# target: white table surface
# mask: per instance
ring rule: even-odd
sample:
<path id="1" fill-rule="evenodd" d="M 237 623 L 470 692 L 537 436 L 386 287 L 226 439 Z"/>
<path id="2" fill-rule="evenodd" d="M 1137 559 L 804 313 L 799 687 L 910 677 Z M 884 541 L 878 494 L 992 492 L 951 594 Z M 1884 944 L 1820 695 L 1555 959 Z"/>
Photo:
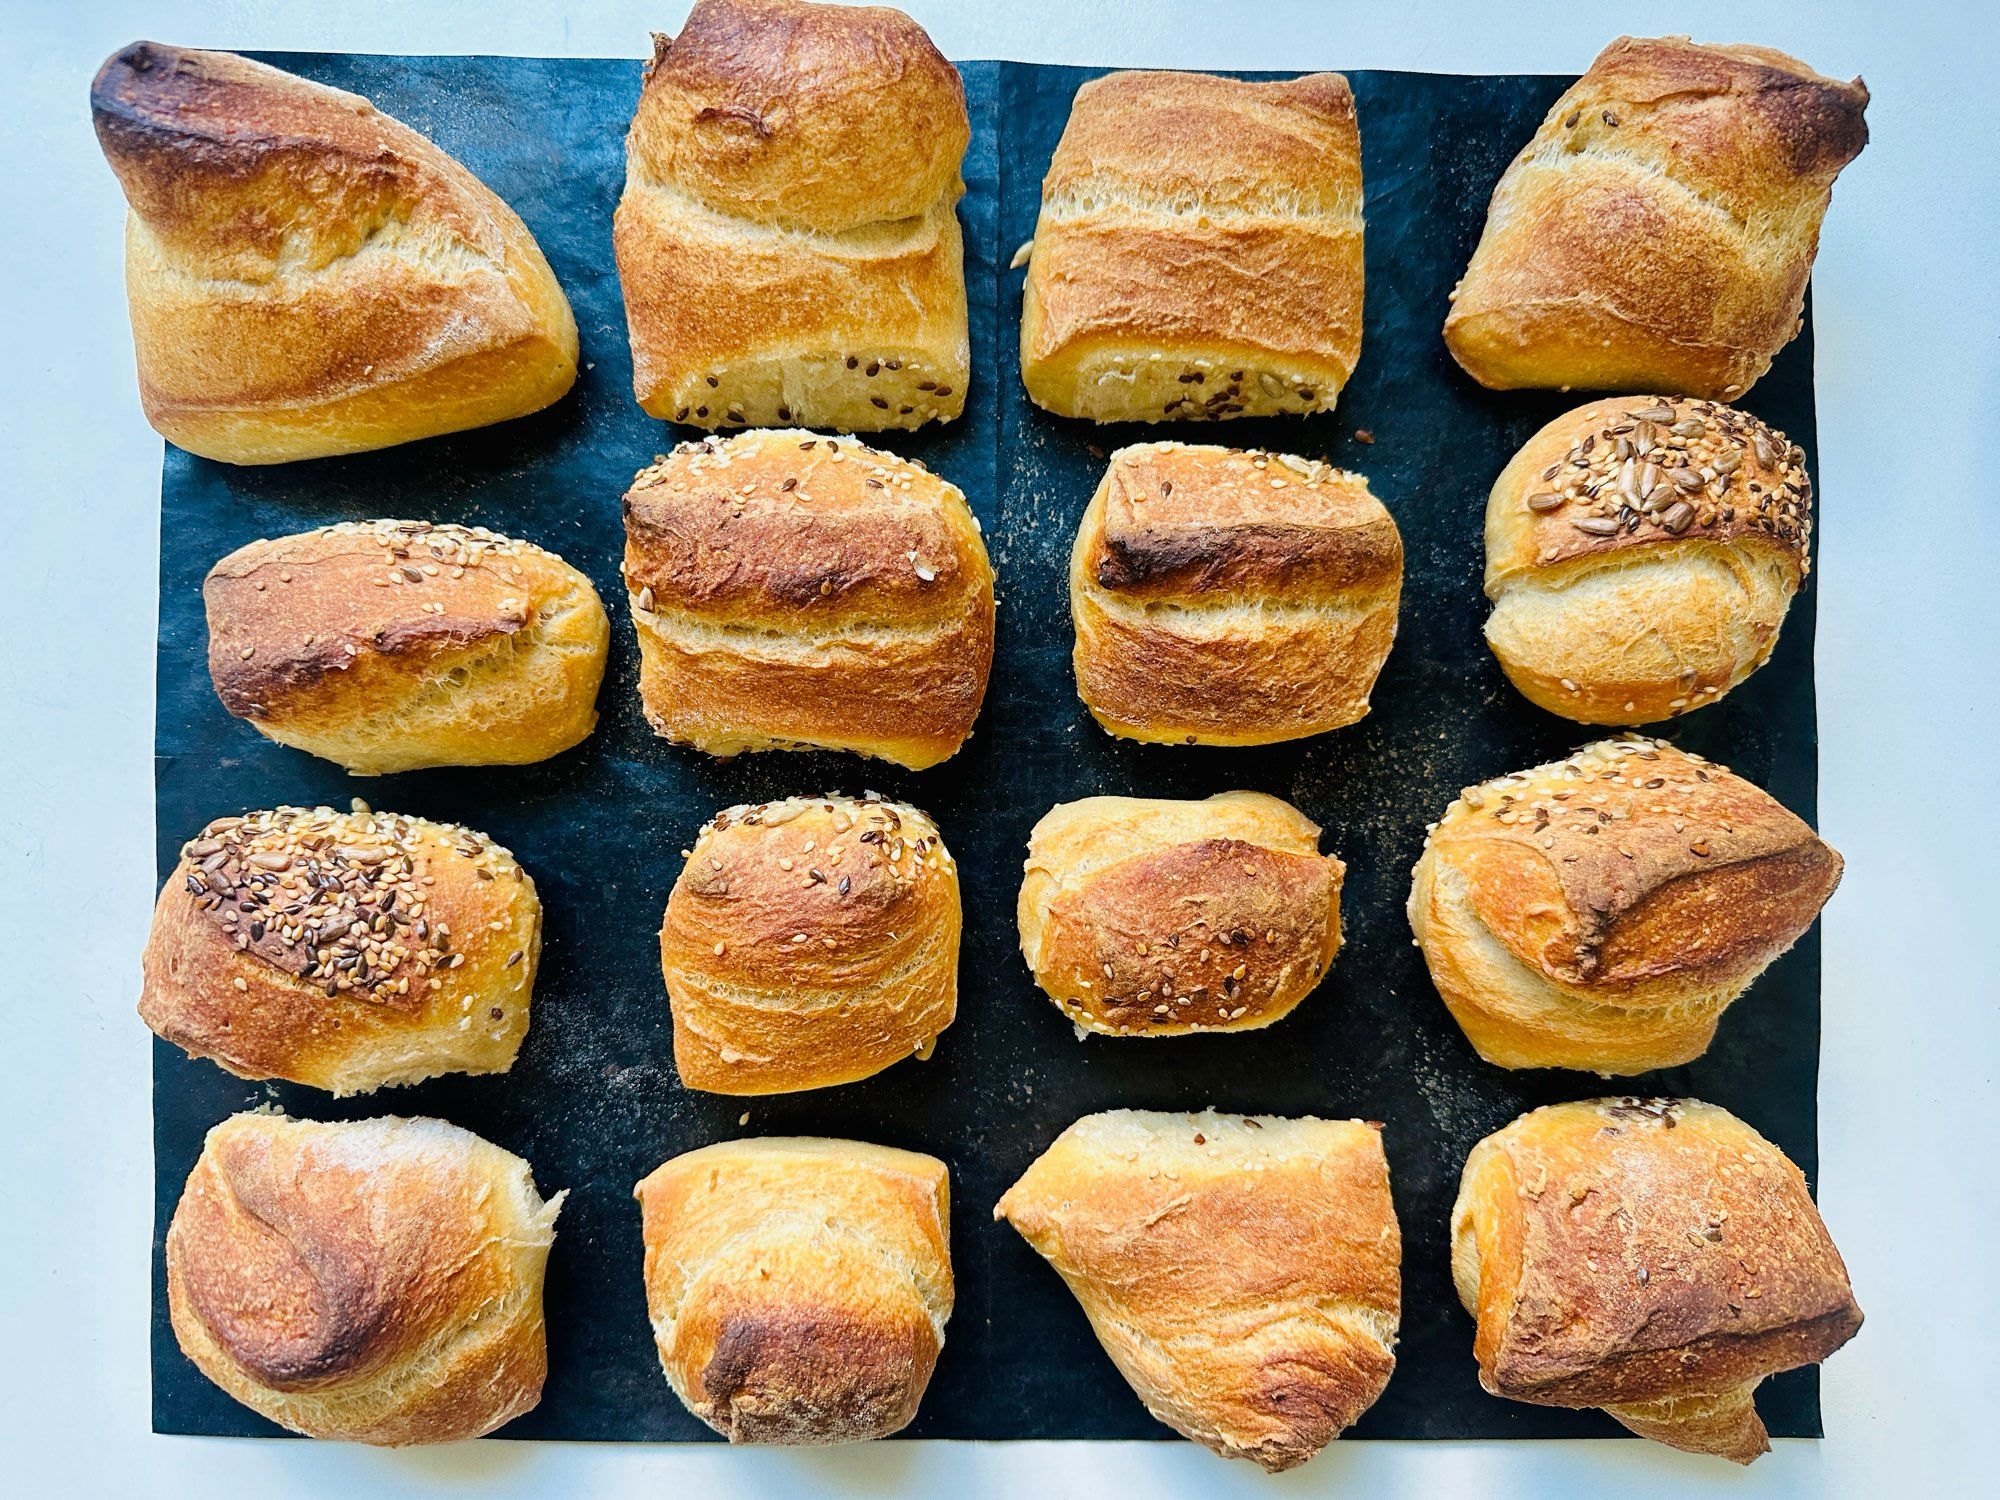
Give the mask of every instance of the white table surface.
<path id="1" fill-rule="evenodd" d="M 15 79 L 0 110 L 0 329 L 0 526 L 12 636 L 0 649 L 0 958 L 8 1205 L 0 1245 L 0 1472 L 21 1496 L 387 1495 L 625 1497 L 683 1484 L 703 1495 L 1100 1495 L 1991 1495 L 2000 1326 L 1993 1269 L 1996 1015 L 1995 866 L 1993 597 L 2000 592 L 2000 500 L 1989 444 L 2000 410 L 1995 241 L 2000 241 L 2000 33 L 1991 4 L 1732 1 L 1661 6 L 1529 2 L 1150 5 L 1103 0 L 905 1 L 948 55 L 1116 65 L 1576 72 L 1623 28 L 1773 44 L 1872 87 L 1871 146 L 1839 181 L 1818 260 L 1815 305 L 1822 465 L 1818 648 L 1826 836 L 1848 856 L 1846 880 L 1826 913 L 1821 1203 L 1867 1312 L 1867 1327 L 1824 1370 L 1825 1440 L 1782 1442 L 1750 1471 L 1634 1443 L 1344 1443 L 1278 1480 L 1184 1444 L 893 1443 L 808 1452 L 485 1442 L 397 1455 L 332 1444 L 157 1437 L 149 1432 L 147 1344 L 151 1199 L 147 1034 L 131 1011 L 154 884 L 150 768 L 160 444 L 138 410 L 121 286 L 121 200 L 89 129 L 86 84 L 103 55 L 137 37 L 214 47 L 641 56 L 651 28 L 675 29 L 686 0 L 563 5 L 552 0 L 0 0 L 0 46 Z"/>

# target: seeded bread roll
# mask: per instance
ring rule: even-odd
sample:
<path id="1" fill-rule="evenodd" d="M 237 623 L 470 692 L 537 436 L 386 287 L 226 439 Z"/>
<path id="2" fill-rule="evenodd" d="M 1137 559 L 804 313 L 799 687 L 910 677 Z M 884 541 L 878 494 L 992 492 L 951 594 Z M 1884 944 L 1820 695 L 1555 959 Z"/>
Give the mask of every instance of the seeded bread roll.
<path id="1" fill-rule="evenodd" d="M 211 678 L 226 709 L 269 737 L 368 775 L 441 765 L 520 764 L 544 759 L 576 745 L 591 732 L 609 637 L 607 615 L 590 580 L 550 552 L 476 528 L 387 520 L 351 523 L 247 545 L 218 562 L 204 581 Z"/>
<path id="2" fill-rule="evenodd" d="M 1658 741 L 1634 738 L 1596 743 L 1563 760 L 1466 789 L 1431 829 L 1415 872 L 1407 911 L 1438 992 L 1482 1057 L 1504 1068 L 1567 1067 L 1620 1076 L 1687 1063 L 1707 1051 L 1722 1012 L 1808 929 L 1840 880 L 1843 860 L 1804 823 L 1759 788 L 1724 769 Z"/>
<path id="3" fill-rule="evenodd" d="M 735 1443 L 824 1444 L 886 1437 L 904 1427 L 916 1412 L 942 1346 L 954 1295 L 949 1240 L 949 1182 L 945 1163 L 927 1155 L 845 1140 L 773 1137 L 717 1144 L 671 1159 L 639 1183 L 647 1302 L 662 1366 L 676 1394 L 693 1414 Z"/>
<path id="4" fill-rule="evenodd" d="M 572 312 L 542 253 L 513 210 L 434 143 L 357 97 L 236 56 L 139 42 L 112 56 L 95 78 L 90 99 L 99 141 L 129 200 L 125 275 L 146 417 L 168 440 L 204 457 L 237 464 L 272 463 L 373 449 L 518 417 L 553 404 L 574 382 L 579 344 Z"/>
<path id="5" fill-rule="evenodd" d="M 450 1442 L 482 1436 L 536 1406 L 546 1373 L 542 1279 L 563 1194 L 545 1202 L 537 1193 L 528 1163 L 469 1132 L 438 1120 L 389 1118 L 326 1124 L 244 1112 L 210 1130 L 164 1242 L 171 1327 L 183 1352 L 214 1384 L 261 1415 L 303 1436 L 394 1446 Z"/>
<path id="6" fill-rule="evenodd" d="M 847 749 L 919 770 L 952 756 L 969 736 L 985 692 L 993 651 L 994 581 L 978 524 L 960 491 L 911 460 L 793 429 L 685 444 L 638 475 L 624 501 L 627 543 L 623 568 L 641 649 L 640 689 L 647 718 L 661 736 L 722 757 L 756 749 Z"/>
<path id="7" fill-rule="evenodd" d="M 1851 1338 L 1863 1322 L 1845 1270 L 1797 1167 L 1757 1132 L 1724 1110 L 1698 1101 L 1625 1098 L 1561 1104 L 1532 1111 L 1479 1143 L 1467 1160 L 1451 1222 L 1453 1275 L 1461 1301 L 1478 1321 L 1475 1350 L 1484 1389 L 1508 1399 L 1560 1407 L 1600 1407 L 1640 1437 L 1747 1465 L 1770 1447 L 1752 1395 L 1763 1376 L 1822 1361 Z"/>
<path id="8" fill-rule="evenodd" d="M 1485 230 L 1453 298 L 1443 333 L 1456 360 L 1479 382 L 1493 388 L 1543 387 L 1673 392 L 1716 399 L 1736 398 L 1748 390 L 1800 328 L 1803 299 L 1835 177 L 1866 145 L 1866 87 L 1821 77 L 1793 57 L 1762 47 L 1697 45 L 1683 37 L 1614 41 L 1558 101 L 1494 190 Z"/>
<path id="9" fill-rule="evenodd" d="M 1590 724 L 1629 724 L 1663 719 L 1714 703 L 1769 659 L 1789 606 L 1808 573 L 1812 493 L 1802 450 L 1752 416 L 1711 402 L 1646 397 L 1590 403 L 1549 423 L 1519 451 L 1492 487 L 1486 511 L 1486 591 L 1494 606 L 1485 635 L 1510 680 L 1529 699 L 1552 713 Z"/>
<path id="10" fill-rule="evenodd" d="M 1104 1034 L 1150 1036 L 1261 1028 L 1284 1017 L 1324 978 L 1342 942 L 1339 901 L 1345 867 L 1337 857 L 1317 853 L 1318 827 L 1291 805 L 1263 794 L 1238 790 L 1197 801 L 1099 796 L 1056 806 L 1034 827 L 1017 909 L 1021 947 L 1037 982 L 1076 1026 Z"/>
<path id="11" fill-rule="evenodd" d="M 1071 554 L 1070 585 L 1078 692 L 1100 725 L 1116 736 L 1155 743 L 1251 745 L 1299 738 L 1351 724 L 1368 713 L 1369 695 L 1395 637 L 1403 566 L 1402 540 L 1394 521 L 1360 476 L 1290 455 L 1154 442 L 1118 450 L 1085 513 Z"/>
<path id="12" fill-rule="evenodd" d="M 452 1072 L 491 1073 L 510 1069 L 525 1033 L 540 944 L 541 907 L 533 882 L 505 849 L 467 828 L 393 814 L 282 807 L 213 821 L 185 847 L 158 900 L 145 953 L 140 1016 L 160 1037 L 245 1079 L 280 1078 L 347 1096 Z"/>
<path id="13" fill-rule="evenodd" d="M 1360 148 L 1352 95 L 1345 77 L 1327 72 L 1262 84 L 1187 72 L 1120 72 L 1083 84 L 1050 165 L 1028 264 L 1021 328 L 1021 372 L 1031 400 L 1054 413 L 1102 422 L 1212 419 L 1331 410 L 1358 360 L 1362 333 L 1363 241 Z"/>
<path id="14" fill-rule="evenodd" d="M 1400 1236 L 1378 1127 L 1361 1122 L 1118 1110 L 1084 1117 L 1068 1128 L 994 1208 L 1058 1270 L 1083 1307 L 1100 1342 L 1154 1417 L 1225 1457 L 1248 1458 L 1272 1473 L 1306 1462 L 1376 1402 L 1391 1376 L 1400 1317 Z"/>
<path id="15" fill-rule="evenodd" d="M 970 373 L 962 237 L 955 210 L 970 127 L 961 79 L 917 24 L 897 10 L 761 0 L 699 0 L 677 38 L 658 36 L 627 141 L 627 177 L 613 236 L 631 336 L 636 398 L 650 415 L 702 427 L 807 425 L 853 432 L 912 427 L 959 416 Z"/>
<path id="16" fill-rule="evenodd" d="M 725 1094 L 766 1094 L 818 1088 L 868 1077 L 909 1055 L 925 1058 L 954 1017 L 961 914 L 957 868 L 930 818 L 906 804 L 836 795 L 729 808 L 715 817 L 700 833 L 669 898 L 660 935 L 662 964 L 673 1012 L 676 1066 L 686 1087 Z"/>

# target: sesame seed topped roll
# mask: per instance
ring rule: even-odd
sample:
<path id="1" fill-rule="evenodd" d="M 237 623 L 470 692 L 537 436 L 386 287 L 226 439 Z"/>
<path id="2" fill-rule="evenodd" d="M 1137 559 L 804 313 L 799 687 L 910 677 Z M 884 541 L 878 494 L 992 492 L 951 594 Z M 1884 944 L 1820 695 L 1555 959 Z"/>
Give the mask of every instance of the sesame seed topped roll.
<path id="1" fill-rule="evenodd" d="M 646 715 L 658 734 L 717 756 L 771 749 L 842 748 L 921 770 L 954 754 L 969 735 L 984 696 L 993 650 L 994 580 L 978 524 L 960 491 L 916 463 L 845 440 L 773 429 L 685 444 L 638 475 L 625 498 L 625 577 L 641 648 L 640 688 Z"/>
<path id="2" fill-rule="evenodd" d="M 1487 504 L 1485 590 L 1493 605 L 1485 636 L 1511 682 L 1537 706 L 1580 723 L 1629 724 L 1661 720 L 1716 702 L 1769 659 L 1790 604 L 1809 571 L 1811 493 L 1803 452 L 1782 434 L 1743 412 L 1707 401 L 1641 397 L 1596 401 L 1558 417 L 1530 439 L 1496 480 Z"/>
<path id="3" fill-rule="evenodd" d="M 440 765 L 522 764 L 547 758 L 575 745 L 592 731 L 609 638 L 607 614 L 589 578 L 554 554 L 478 527 L 382 520 L 346 523 L 245 546 L 219 561 L 204 580 L 211 678 L 225 708 L 270 738 L 339 763 L 355 774 L 379 774 Z"/>
<path id="4" fill-rule="evenodd" d="M 673 1011 L 675 1060 L 687 1087 L 731 1095 L 788 1092 L 856 1081 L 911 1055 L 925 1059 L 955 1015 L 961 912 L 957 868 L 932 821 L 916 808 L 875 798 L 831 796 L 727 808 L 703 828 L 670 895 L 660 934 L 662 966 Z"/>
<path id="5" fill-rule="evenodd" d="M 452 1072 L 493 1073 L 510 1068 L 526 1031 L 540 944 L 541 908 L 533 882 L 506 850 L 467 828 L 387 813 L 282 807 L 215 820 L 186 845 L 158 900 L 144 957 L 140 1016 L 163 1038 L 244 1078 L 281 1078 L 345 1096 Z"/>

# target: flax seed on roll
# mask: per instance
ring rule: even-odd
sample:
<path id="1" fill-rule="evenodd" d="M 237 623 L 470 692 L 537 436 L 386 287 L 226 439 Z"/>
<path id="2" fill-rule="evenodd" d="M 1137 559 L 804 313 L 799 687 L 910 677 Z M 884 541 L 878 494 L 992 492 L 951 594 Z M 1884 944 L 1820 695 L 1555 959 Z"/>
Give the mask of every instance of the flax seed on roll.
<path id="1" fill-rule="evenodd" d="M 1394 639 L 1402 578 L 1403 546 L 1394 521 L 1360 476 L 1291 455 L 1152 442 L 1119 450 L 1085 512 L 1071 555 L 1070 586 L 1078 692 L 1098 722 L 1116 736 L 1158 743 L 1262 745 L 1319 733 L 1358 721 Z"/>
<path id="2" fill-rule="evenodd" d="M 334 761 L 359 775 L 442 765 L 518 764 L 544 759 L 578 743 L 593 729 L 609 634 L 608 617 L 589 578 L 551 553 L 479 528 L 388 520 L 344 524 L 251 544 L 218 561 L 204 582 L 211 678 L 225 707 L 270 738 Z"/>
<path id="3" fill-rule="evenodd" d="M 1622 1076 L 1689 1062 L 1709 1048 L 1721 1013 L 1809 928 L 1840 879 L 1843 860 L 1800 819 L 1744 778 L 1665 743 L 1637 737 L 1589 745 L 1567 759 L 1466 789 L 1429 833 L 1409 898 L 1409 918 L 1439 993 L 1482 1058 L 1506 1068 L 1566 1067 Z"/>
<path id="4" fill-rule="evenodd" d="M 646 1299 L 662 1367 L 674 1391 L 692 1413 L 734 1443 L 823 1444 L 888 1437 L 914 1417 L 941 1349 L 954 1295 L 949 1239 L 949 1182 L 945 1163 L 923 1154 L 845 1140 L 776 1137 L 720 1143 L 673 1158 L 640 1182 Z"/>
<path id="5" fill-rule="evenodd" d="M 795 3 L 790 0 L 699 0 L 677 37 L 657 36 L 627 141 L 627 176 L 613 235 L 631 337 L 636 398 L 649 414 L 702 427 L 807 425 L 853 432 L 912 427 L 959 416 L 970 373 L 962 236 L 955 212 L 970 129 L 961 79 L 915 22 L 895 9 Z"/>
<path id="6" fill-rule="evenodd" d="M 1264 794 L 1238 791 L 1194 801 L 1099 796 L 1056 806 L 1035 826 L 1016 912 L 1022 949 L 1038 984 L 1077 1026 L 1103 1034 L 1153 1036 L 1261 1028 L 1287 1015 L 1324 977 L 1341 943 L 1339 900 L 1345 868 L 1337 857 L 1317 853 L 1318 828 L 1294 807 Z"/>
<path id="7" fill-rule="evenodd" d="M 1330 410 L 1358 360 L 1362 332 L 1363 242 L 1360 147 L 1351 91 L 1345 78 L 1331 72 L 1266 83 L 1176 72 L 1120 72 L 1083 84 L 1050 165 L 1029 259 L 1021 324 L 1021 373 L 1031 399 L 1054 413 L 1100 421 L 1227 418 Z"/>
<path id="8" fill-rule="evenodd" d="M 461 1128 L 433 1119 L 388 1118 L 324 1124 L 244 1112 L 211 1129 L 172 1219 L 164 1247 L 171 1324 L 183 1353 L 226 1393 L 267 1418 L 303 1435 L 391 1446 L 450 1442 L 484 1435 L 538 1404 L 547 1368 L 541 1289 L 562 1193 L 545 1202 L 536 1190 L 528 1162 Z"/>
<path id="9" fill-rule="evenodd" d="M 214 820 L 186 847 L 159 897 L 145 954 L 140 1016 L 164 1039 L 247 1079 L 280 1078 L 345 1095 L 414 1082 L 445 1072 L 492 1073 L 510 1069 L 525 1033 L 540 944 L 541 908 L 534 884 L 508 851 L 467 828 L 393 814 L 284 807 Z"/>
<path id="10" fill-rule="evenodd" d="M 1797 1167 L 1752 1128 L 1719 1107 L 1692 1100 L 1623 1098 L 1559 1104 L 1530 1112 L 1477 1144 L 1467 1160 L 1451 1222 L 1453 1276 L 1462 1303 L 1477 1319 L 1475 1350 L 1482 1386 L 1507 1399 L 1561 1407 L 1600 1407 L 1633 1432 L 1672 1447 L 1748 1464 L 1770 1447 L 1752 1395 L 1764 1376 L 1826 1359 L 1854 1335 L 1862 1321 L 1845 1269 Z"/>
<path id="11" fill-rule="evenodd" d="M 660 930 L 662 965 L 672 1006 L 677 1070 L 686 1087 L 734 1095 L 787 1092 L 855 1081 L 911 1055 L 927 1059 L 938 1036 L 954 1020 L 961 916 L 957 868 L 930 818 L 905 804 L 835 795 L 728 808 L 703 828 L 673 889 Z"/>
<path id="12" fill-rule="evenodd" d="M 1697 45 L 1683 37 L 1613 41 L 1559 101 L 1495 187 L 1485 230 L 1456 291 L 1443 333 L 1456 360 L 1486 386 L 1668 391 L 1725 400 L 1743 395 L 1795 335 L 1834 179 L 1866 144 L 1866 87 L 1821 77 L 1795 58 L 1762 47 Z"/>
<path id="13" fill-rule="evenodd" d="M 1752 416 L 1711 402 L 1642 397 L 1596 401 L 1559 417 L 1531 438 L 1496 480 L 1487 504 L 1485 589 L 1494 606 L 1485 635 L 1511 682 L 1539 707 L 1582 723 L 1627 724 L 1663 719 L 1715 702 L 1768 660 L 1789 606 L 1808 573 L 1812 497 L 1802 450 Z"/>
<path id="14" fill-rule="evenodd" d="M 993 651 L 994 584 L 979 526 L 960 491 L 912 460 L 801 431 L 773 429 L 683 445 L 638 475 L 623 502 L 627 538 L 624 571 L 641 648 L 640 689 L 647 718 L 662 737 L 720 756 L 765 749 L 844 748 L 920 770 L 953 755 L 969 735 L 984 695 Z"/>

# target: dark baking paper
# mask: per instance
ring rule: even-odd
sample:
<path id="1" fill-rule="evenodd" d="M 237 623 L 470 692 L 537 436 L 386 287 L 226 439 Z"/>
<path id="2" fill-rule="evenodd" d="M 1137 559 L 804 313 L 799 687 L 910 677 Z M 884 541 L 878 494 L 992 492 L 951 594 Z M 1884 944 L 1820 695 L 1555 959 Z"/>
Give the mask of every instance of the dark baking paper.
<path id="1" fill-rule="evenodd" d="M 762 754 L 723 763 L 656 741 L 638 713 L 635 645 L 619 579 L 621 494 L 636 470 L 683 435 L 636 407 L 609 232 L 640 64 L 623 61 L 282 55 L 271 62 L 368 96 L 460 158 L 519 211 L 551 260 L 578 314 L 585 366 L 575 392 L 547 412 L 514 423 L 347 459 L 240 470 L 167 449 L 163 499 L 156 787 L 159 871 L 210 817 L 283 802 L 370 805 L 471 824 L 509 846 L 536 878 L 546 905 L 546 943 L 529 1036 L 514 1070 L 335 1101 L 312 1089 L 247 1083 L 155 1044 L 154 1428 L 172 1434 L 271 1435 L 277 1431 L 208 1383 L 180 1354 L 168 1326 L 160 1245 L 206 1129 L 236 1110 L 274 1103 L 313 1119 L 435 1114 L 526 1156 L 544 1193 L 567 1190 L 546 1288 L 551 1369 L 544 1398 L 506 1437 L 674 1441 L 712 1438 L 674 1399 L 655 1361 L 642 1293 L 634 1181 L 674 1153 L 745 1134 L 841 1135 L 933 1152 L 951 1165 L 957 1304 L 936 1376 L 908 1437 L 1166 1438 L 1104 1356 L 1061 1280 L 989 1209 L 1030 1160 L 1079 1114 L 1126 1105 L 1382 1119 L 1405 1246 L 1402 1334 L 1395 1377 L 1355 1438 L 1598 1437 L 1623 1432 L 1605 1416 L 1501 1402 L 1482 1393 L 1448 1269 L 1446 1227 L 1461 1162 L 1480 1136 L 1545 1102 L 1632 1090 L 1697 1095 L 1734 1110 L 1815 1174 L 1819 946 L 1811 933 L 1726 1014 L 1711 1052 L 1693 1065 L 1609 1086 L 1583 1073 L 1504 1073 L 1474 1056 L 1429 984 L 1402 911 L 1425 826 L 1463 785 L 1556 756 L 1596 735 L 1534 709 L 1508 687 L 1482 642 L 1481 517 L 1489 483 L 1521 442 L 1574 397 L 1482 392 L 1451 363 L 1438 330 L 1497 177 L 1565 84 L 1559 79 L 1354 72 L 1367 184 L 1367 319 L 1360 367 L 1333 415 L 1177 427 L 1176 436 L 1318 456 L 1365 473 L 1400 523 L 1408 559 L 1400 632 L 1365 721 L 1289 746 L 1242 750 L 1147 748 L 1109 739 L 1073 694 L 1064 568 L 1075 525 L 1112 449 L 1162 429 L 1097 429 L 1034 409 L 1019 387 L 1016 334 L 1022 273 L 1005 265 L 1034 227 L 1040 181 L 1085 69 L 981 62 L 962 65 L 974 123 L 963 204 L 975 374 L 965 419 L 942 430 L 878 439 L 957 482 L 981 517 L 999 576 L 999 640 L 988 703 L 966 750 L 922 774 L 835 754 Z M 534 767 L 425 771 L 369 780 L 268 742 L 224 713 L 207 681 L 199 581 L 214 560 L 250 539 L 378 515 L 479 524 L 550 547 L 594 577 L 614 620 L 598 731 L 579 749 Z M 752 1100 L 693 1094 L 678 1085 L 654 934 L 683 849 L 713 811 L 736 802 L 870 787 L 933 812 L 962 870 L 966 919 L 959 1016 L 931 1059 L 832 1090 Z M 1156 1041 L 1079 1040 L 1033 984 L 1015 946 L 1014 903 L 1029 828 L 1052 803 L 1094 793 L 1199 796 L 1241 786 L 1297 802 L 1348 864 L 1345 947 L 1327 984 L 1265 1032 Z M 1722 702 L 1666 729 L 1682 745 L 1730 764 L 1811 820 L 1817 809 L 1810 583 L 1767 667 Z M 1744 404 L 1814 451 L 1810 333 L 1792 343 Z M 1774 1435 L 1818 1434 L 1817 1375 L 1809 1369 L 1765 1382 L 1758 1405 Z"/>

